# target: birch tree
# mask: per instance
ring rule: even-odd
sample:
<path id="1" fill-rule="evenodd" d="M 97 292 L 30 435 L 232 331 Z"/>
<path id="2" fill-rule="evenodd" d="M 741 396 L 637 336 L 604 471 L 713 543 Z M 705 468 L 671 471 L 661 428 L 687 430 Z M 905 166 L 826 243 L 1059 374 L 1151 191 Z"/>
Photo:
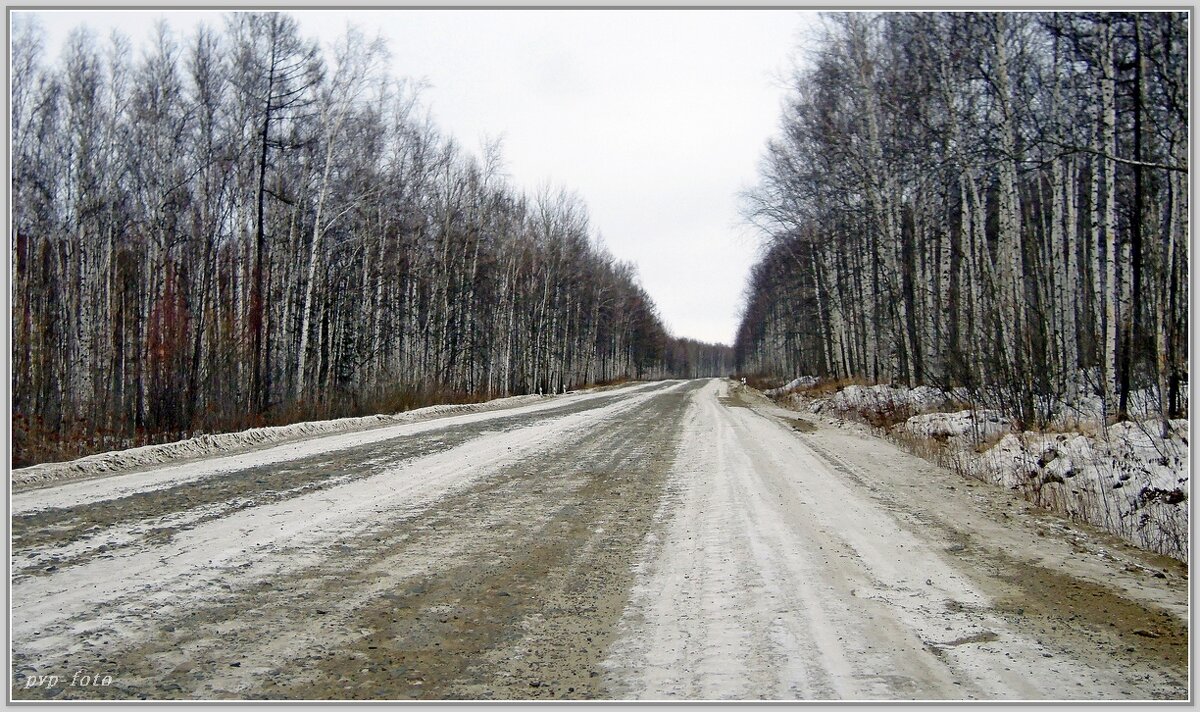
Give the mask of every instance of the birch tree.
<path id="1" fill-rule="evenodd" d="M 236 13 L 218 29 L 200 27 L 182 38 L 163 25 L 137 43 L 112 40 L 106 47 L 80 30 L 57 60 L 40 57 L 38 27 L 19 20 L 14 37 L 12 267 L 14 462 L 16 466 L 103 450 L 256 425 L 400 410 L 432 403 L 561 390 L 630 378 L 720 374 L 731 369 L 727 349 L 672 339 L 633 270 L 604 249 L 581 198 L 562 188 L 530 196 L 506 179 L 499 143 L 489 143 L 477 156 L 440 131 L 419 99 L 419 85 L 391 75 L 383 64 L 387 48 L 351 30 L 327 53 L 301 35 L 294 19 L 279 13 Z"/>
<path id="2" fill-rule="evenodd" d="M 1181 334 L 1188 322 L 1179 300 L 1186 292 L 1186 194 L 1185 23 L 1180 13 L 832 13 L 808 63 L 797 69 L 778 135 L 767 144 L 759 185 L 745 196 L 746 216 L 764 235 L 762 260 L 751 274 L 735 354 L 739 369 L 783 378 L 805 373 L 877 381 L 924 382 L 986 394 L 1024 423 L 1043 422 L 1053 398 L 1099 395 L 1110 421 L 1129 417 L 1133 391 L 1156 392 L 1163 421 L 1185 412 L 1181 391 L 1187 360 Z"/>

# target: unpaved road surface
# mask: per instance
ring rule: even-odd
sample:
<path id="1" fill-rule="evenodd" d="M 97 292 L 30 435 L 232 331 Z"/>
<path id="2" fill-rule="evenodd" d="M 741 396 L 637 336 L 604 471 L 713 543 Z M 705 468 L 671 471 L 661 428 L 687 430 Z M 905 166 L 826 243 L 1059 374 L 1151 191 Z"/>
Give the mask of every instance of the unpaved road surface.
<path id="1" fill-rule="evenodd" d="M 734 383 L 715 380 L 647 384 L 549 399 L 539 403 L 268 448 L 256 452 L 14 492 L 11 499 L 11 697 L 23 699 L 1184 699 L 1189 695 L 1187 567 L 1035 510 L 1005 491 L 963 480 L 857 430 L 788 413 Z"/>

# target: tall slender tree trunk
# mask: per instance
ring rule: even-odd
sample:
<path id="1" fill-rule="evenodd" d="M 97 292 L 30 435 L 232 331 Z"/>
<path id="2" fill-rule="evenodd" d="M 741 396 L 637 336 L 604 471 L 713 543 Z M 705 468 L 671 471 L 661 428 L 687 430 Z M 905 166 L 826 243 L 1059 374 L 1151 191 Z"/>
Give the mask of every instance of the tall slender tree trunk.
<path id="1" fill-rule="evenodd" d="M 1134 191 L 1130 229 L 1131 234 L 1129 243 L 1132 298 L 1123 300 L 1128 315 L 1125 321 L 1127 325 L 1122 355 L 1118 417 L 1125 418 L 1128 413 L 1135 348 L 1142 338 L 1140 305 L 1143 299 L 1143 223 L 1145 216 L 1145 197 L 1143 160 L 1143 118 L 1144 102 L 1143 83 L 1144 67 L 1142 51 L 1142 30 L 1139 13 L 1133 13 L 1135 47 L 1134 52 L 1134 104 L 1133 108 L 1134 180 Z"/>
<path id="2" fill-rule="evenodd" d="M 1115 164 L 1108 156 L 1116 156 L 1115 73 L 1113 53 L 1113 29 L 1107 21 L 1098 25 L 1100 88 L 1098 140 L 1093 169 L 1101 179 L 1093 184 L 1093 193 L 1096 197 L 1094 231 L 1098 243 L 1097 254 L 1103 267 L 1098 294 L 1098 304 L 1102 309 L 1103 318 L 1099 319 L 1101 340 L 1100 361 L 1103 378 L 1105 412 L 1106 418 L 1117 417 L 1119 324 L 1120 316 L 1119 301 L 1118 246 L 1115 225 Z"/>

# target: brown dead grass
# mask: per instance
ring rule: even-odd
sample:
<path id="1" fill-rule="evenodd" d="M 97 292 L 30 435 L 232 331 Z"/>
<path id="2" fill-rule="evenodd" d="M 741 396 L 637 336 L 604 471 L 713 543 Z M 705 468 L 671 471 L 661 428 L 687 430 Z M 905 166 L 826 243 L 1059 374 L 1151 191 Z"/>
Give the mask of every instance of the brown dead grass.
<path id="1" fill-rule="evenodd" d="M 748 387 L 761 391 L 769 390 L 783 386 L 788 382 L 780 377 L 756 375 L 744 375 L 745 380 Z"/>
<path id="2" fill-rule="evenodd" d="M 868 386 L 873 384 L 863 378 L 851 377 L 852 378 L 832 379 L 821 379 L 813 386 L 806 388 L 799 388 L 796 392 L 808 397 L 815 398 L 822 398 L 829 397 L 848 386 L 853 385 Z"/>

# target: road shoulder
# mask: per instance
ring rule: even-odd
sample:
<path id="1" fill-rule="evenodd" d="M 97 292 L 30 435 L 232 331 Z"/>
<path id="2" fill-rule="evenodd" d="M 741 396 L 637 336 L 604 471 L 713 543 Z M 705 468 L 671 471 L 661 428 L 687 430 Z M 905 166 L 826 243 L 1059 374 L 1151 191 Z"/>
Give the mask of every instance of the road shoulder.
<path id="1" fill-rule="evenodd" d="M 995 598 L 995 611 L 1016 629 L 1072 657 L 1106 663 L 1115 658 L 1133 676 L 1146 680 L 1155 697 L 1177 697 L 1188 690 L 1189 595 L 1188 568 L 1182 562 L 1137 548 L 1108 533 L 1033 506 L 1015 494 L 997 486 L 970 480 L 911 454 L 854 423 L 783 409 L 754 391 L 738 389 L 734 396 L 750 409 L 790 431 L 841 476 L 857 484 L 917 536 L 940 542 L 951 562 Z"/>

